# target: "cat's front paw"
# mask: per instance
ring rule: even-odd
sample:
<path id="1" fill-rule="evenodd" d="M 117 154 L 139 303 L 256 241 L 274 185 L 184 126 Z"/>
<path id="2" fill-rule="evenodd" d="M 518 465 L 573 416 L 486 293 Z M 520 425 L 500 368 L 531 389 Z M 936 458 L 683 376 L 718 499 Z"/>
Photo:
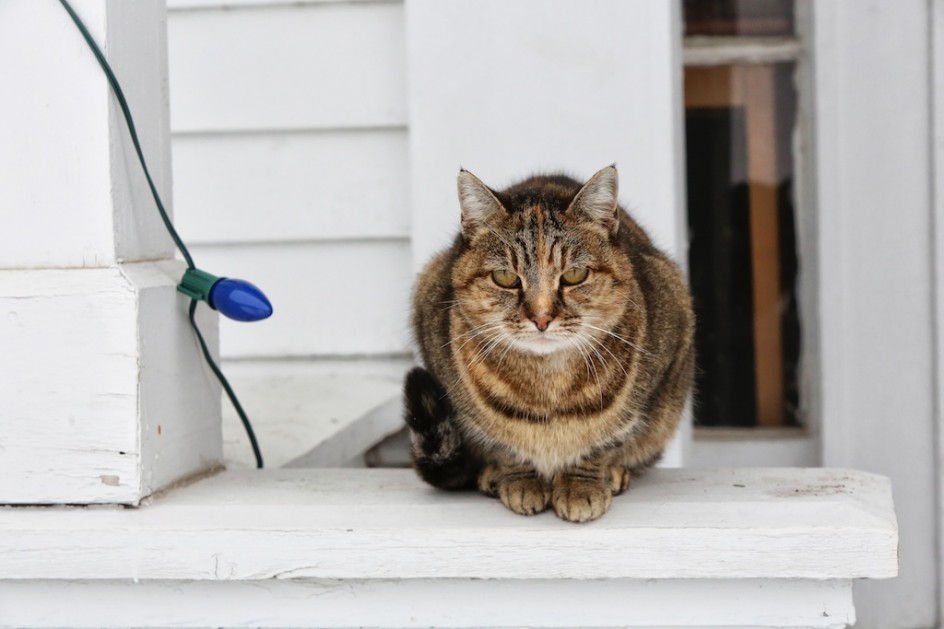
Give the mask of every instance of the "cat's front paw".
<path id="1" fill-rule="evenodd" d="M 489 464 L 484 467 L 480 473 L 478 479 L 478 488 L 485 495 L 493 498 L 498 496 L 498 492 L 499 482 L 503 476 L 498 466 Z"/>
<path id="2" fill-rule="evenodd" d="M 516 513 L 523 515 L 533 515 L 544 511 L 548 506 L 551 496 L 551 489 L 547 482 L 535 476 L 526 476 L 509 479 L 501 479 L 496 482 L 498 496 L 502 503 L 508 508 Z"/>
<path id="3" fill-rule="evenodd" d="M 557 477 L 554 482 L 551 500 L 556 514 L 562 519 L 573 522 L 585 522 L 597 519 L 609 510 L 612 499 L 612 491 L 606 483 L 583 480 L 576 480 L 565 477 Z"/>
<path id="4" fill-rule="evenodd" d="M 631 475 L 628 469 L 622 465 L 614 465 L 609 467 L 610 481 L 610 488 L 613 496 L 617 496 L 624 492 L 629 486 L 631 479 Z"/>

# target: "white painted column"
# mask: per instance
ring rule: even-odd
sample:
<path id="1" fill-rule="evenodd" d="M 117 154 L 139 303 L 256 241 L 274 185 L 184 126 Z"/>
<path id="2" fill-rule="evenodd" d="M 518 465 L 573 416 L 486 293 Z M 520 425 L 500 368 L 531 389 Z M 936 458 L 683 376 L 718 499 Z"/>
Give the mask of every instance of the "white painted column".
<path id="1" fill-rule="evenodd" d="M 458 229 L 459 213 L 454 181 L 461 165 L 498 189 L 532 174 L 563 171 L 582 179 L 615 161 L 620 175 L 620 200 L 647 229 L 658 245 L 684 263 L 686 252 L 682 147 L 680 20 L 676 3 L 659 0 L 578 2 L 574 0 L 528 0 L 511 3 L 500 0 L 406 0 L 413 265 L 418 271 L 435 251 L 447 245 Z M 663 462 L 679 466 L 691 427 L 685 422 L 685 439 L 676 441 Z"/>
<path id="2" fill-rule="evenodd" d="M 941 378 L 944 373 L 944 0 L 933 0 L 930 4 L 931 20 L 931 123 L 933 133 L 932 160 L 932 222 L 933 226 L 932 245 L 934 259 L 932 271 L 934 283 L 934 327 L 935 355 L 934 365 L 936 450 L 935 469 L 937 488 L 937 524 L 936 528 L 937 544 L 937 625 L 944 623 L 944 615 L 941 608 L 944 601 L 944 383 Z"/>
<path id="3" fill-rule="evenodd" d="M 219 390 L 203 363 L 186 319 L 187 300 L 174 291 L 184 266 L 173 260 L 173 246 L 159 219 L 120 112 L 103 73 L 72 21 L 57 1 L 8 0 L 0 4 L 0 76 L 4 77 L 4 98 L 0 100 L 0 226 L 0 344 L 5 350 L 0 388 L 0 503 L 133 503 L 166 484 L 219 463 Z M 151 172 L 166 204 L 171 200 L 165 9 L 162 1 L 74 0 L 72 4 L 103 49 L 124 89 Z M 216 317 L 201 317 L 205 335 L 216 345 Z"/>
<path id="4" fill-rule="evenodd" d="M 813 59 L 816 127 L 817 259 L 809 266 L 817 268 L 821 394 L 823 465 L 858 468 L 891 477 L 901 532 L 900 577 L 885 583 L 865 582 L 855 585 L 860 629 L 900 629 L 938 625 L 936 544 L 940 522 L 936 522 L 935 399 L 933 300 L 931 123 L 929 107 L 932 81 L 929 33 L 929 3 L 921 0 L 897 2 L 813 2 Z"/>

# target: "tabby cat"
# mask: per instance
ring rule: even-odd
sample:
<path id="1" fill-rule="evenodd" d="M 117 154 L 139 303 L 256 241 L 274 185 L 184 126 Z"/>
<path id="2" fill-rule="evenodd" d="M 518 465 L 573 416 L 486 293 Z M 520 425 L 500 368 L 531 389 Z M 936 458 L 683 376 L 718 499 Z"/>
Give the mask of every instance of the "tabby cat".
<path id="1" fill-rule="evenodd" d="M 419 276 L 413 299 L 413 327 L 425 367 L 412 369 L 405 380 L 405 419 L 411 431 L 413 463 L 424 481 L 443 489 L 478 488 L 518 514 L 536 514 L 551 506 L 562 519 L 579 522 L 597 519 L 609 509 L 611 498 L 627 488 L 632 474 L 656 463 L 676 429 L 693 379 L 693 315 L 690 296 L 679 268 L 653 244 L 641 227 L 617 204 L 618 176 L 614 166 L 600 170 L 584 184 L 564 176 L 535 176 L 499 192 L 489 188 L 467 170 L 457 176 L 462 228 L 451 247 L 435 256 Z"/>

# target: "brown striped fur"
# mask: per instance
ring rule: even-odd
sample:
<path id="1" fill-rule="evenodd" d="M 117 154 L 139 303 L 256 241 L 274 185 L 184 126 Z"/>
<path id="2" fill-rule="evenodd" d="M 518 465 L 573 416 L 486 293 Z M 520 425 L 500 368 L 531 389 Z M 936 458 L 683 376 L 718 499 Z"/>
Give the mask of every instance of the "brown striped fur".
<path id="1" fill-rule="evenodd" d="M 692 384 L 694 321 L 689 293 L 678 267 L 654 245 L 639 225 L 616 204 L 617 174 L 608 166 L 584 184 L 563 176 L 536 176 L 502 191 L 493 191 L 464 170 L 459 177 L 462 230 L 451 247 L 434 257 L 421 273 L 414 294 L 414 330 L 426 371 L 419 368 L 406 381 L 407 422 L 413 430 L 415 466 L 435 486 L 454 488 L 475 485 L 519 514 L 538 513 L 551 505 L 560 517 L 573 521 L 595 520 L 609 508 L 611 497 L 625 490 L 632 474 L 656 462 L 675 431 Z M 589 268 L 588 279 L 571 287 L 561 284 L 561 273 L 574 266 Z M 502 288 L 491 277 L 495 269 L 506 269 L 520 276 L 520 287 Z M 537 323 L 552 317 L 545 332 Z"/>

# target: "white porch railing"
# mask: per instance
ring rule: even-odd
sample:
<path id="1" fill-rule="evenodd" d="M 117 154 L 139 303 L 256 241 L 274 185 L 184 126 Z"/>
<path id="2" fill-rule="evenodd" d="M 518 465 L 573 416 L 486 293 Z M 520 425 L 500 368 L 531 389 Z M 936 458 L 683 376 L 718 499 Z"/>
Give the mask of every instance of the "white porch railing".
<path id="1" fill-rule="evenodd" d="M 0 625 L 26 627 L 76 626 L 389 627 L 844 627 L 854 622 L 852 579 L 893 577 L 897 572 L 897 527 L 888 480 L 868 473 L 826 469 L 656 470 L 637 481 L 602 520 L 582 526 L 563 522 L 549 513 L 528 518 L 512 514 L 497 502 L 473 493 L 443 493 L 424 486 L 410 470 L 319 470 L 229 471 L 148 499 L 140 508 L 24 507 L 0 510 Z"/>

